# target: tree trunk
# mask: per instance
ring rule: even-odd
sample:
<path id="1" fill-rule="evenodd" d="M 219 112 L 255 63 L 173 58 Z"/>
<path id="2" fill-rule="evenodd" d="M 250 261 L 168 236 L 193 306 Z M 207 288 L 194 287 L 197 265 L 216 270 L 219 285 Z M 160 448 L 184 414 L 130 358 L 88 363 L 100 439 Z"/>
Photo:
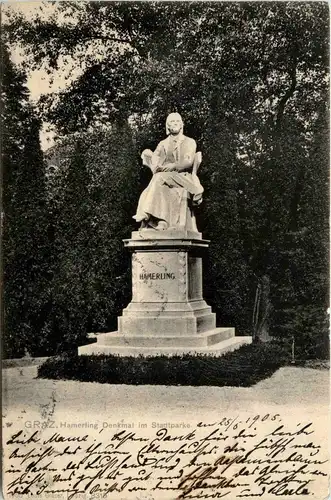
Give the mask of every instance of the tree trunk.
<path id="1" fill-rule="evenodd" d="M 266 342 L 271 340 L 272 338 L 269 333 L 270 315 L 272 308 L 270 300 L 270 279 L 267 275 L 263 275 L 258 284 L 256 293 L 253 316 L 253 342 Z"/>

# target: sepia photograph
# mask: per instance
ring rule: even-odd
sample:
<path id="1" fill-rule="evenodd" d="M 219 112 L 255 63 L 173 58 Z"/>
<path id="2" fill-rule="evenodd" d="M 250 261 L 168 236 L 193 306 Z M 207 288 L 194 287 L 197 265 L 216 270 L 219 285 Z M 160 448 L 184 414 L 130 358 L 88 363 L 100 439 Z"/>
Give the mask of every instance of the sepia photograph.
<path id="1" fill-rule="evenodd" d="M 78 500 L 287 499 L 324 500 L 330 496 L 329 400 L 330 396 L 329 283 L 329 212 L 330 100 L 329 89 L 329 6 L 327 1 L 87 1 L 9 1 L 1 2 L 0 84 L 1 88 L 1 239 L 2 495 L 4 499 Z"/>

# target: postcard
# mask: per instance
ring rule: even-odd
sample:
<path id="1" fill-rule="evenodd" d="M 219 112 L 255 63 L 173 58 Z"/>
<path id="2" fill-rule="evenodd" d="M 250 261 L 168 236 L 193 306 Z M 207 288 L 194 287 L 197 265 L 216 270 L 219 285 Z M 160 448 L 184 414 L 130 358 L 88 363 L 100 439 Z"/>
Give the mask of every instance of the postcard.
<path id="1" fill-rule="evenodd" d="M 329 15 L 327 2 L 74 2 L 21 2 L 2 2 L 2 269 L 3 273 L 2 360 L 2 492 L 4 499 L 97 500 L 264 499 L 326 499 L 329 495 L 329 261 L 329 184 Z"/>

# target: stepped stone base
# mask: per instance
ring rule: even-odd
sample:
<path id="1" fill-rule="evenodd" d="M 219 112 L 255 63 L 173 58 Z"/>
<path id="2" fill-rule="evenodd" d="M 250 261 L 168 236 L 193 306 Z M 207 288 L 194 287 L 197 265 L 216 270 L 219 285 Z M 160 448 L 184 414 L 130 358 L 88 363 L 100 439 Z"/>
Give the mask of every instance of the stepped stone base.
<path id="1" fill-rule="evenodd" d="M 188 302 L 156 303 L 147 303 L 131 302 L 126 309 L 123 310 L 122 316 L 118 317 L 118 333 L 125 336 L 127 332 L 131 332 L 135 335 L 158 335 L 161 331 L 163 336 L 173 336 L 174 331 L 178 337 L 191 335 L 195 335 L 214 330 L 216 325 L 216 319 L 215 315 L 205 301 L 202 299 Z"/>
<path id="2" fill-rule="evenodd" d="M 215 356 L 219 356 L 227 352 L 232 351 L 244 344 L 251 343 L 252 338 L 247 336 L 234 336 L 234 328 L 214 328 L 216 329 L 201 334 L 189 335 L 127 335 L 117 332 L 113 332 L 97 335 L 95 343 L 79 347 L 78 350 L 79 355 L 104 354 L 126 356 L 157 356 L 162 355 L 171 356 L 187 354 L 206 354 Z"/>
<path id="3" fill-rule="evenodd" d="M 208 240 L 202 239 L 201 233 L 186 230 L 182 228 L 161 231 L 147 230 L 132 232 L 132 239 L 124 240 L 124 245 L 132 252 L 132 300 L 118 318 L 118 331 L 97 335 L 95 343 L 79 347 L 78 354 L 117 354 L 123 356 L 136 356 L 179 355 L 188 353 L 199 354 L 219 355 L 251 342 L 251 337 L 235 337 L 235 328 L 216 328 L 216 316 L 203 298 L 202 273 L 202 257 L 209 244 Z"/>

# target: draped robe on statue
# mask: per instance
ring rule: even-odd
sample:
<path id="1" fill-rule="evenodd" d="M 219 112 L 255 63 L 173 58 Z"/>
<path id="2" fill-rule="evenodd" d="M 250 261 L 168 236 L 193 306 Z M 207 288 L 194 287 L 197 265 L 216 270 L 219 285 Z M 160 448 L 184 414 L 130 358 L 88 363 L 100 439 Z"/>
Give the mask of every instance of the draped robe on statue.
<path id="1" fill-rule="evenodd" d="M 196 174 L 191 174 L 196 150 L 196 141 L 181 134 L 177 136 L 171 136 L 160 142 L 154 153 L 146 150 L 142 155 L 147 157 L 144 161 L 152 170 L 153 176 L 148 186 L 141 194 L 138 205 L 137 212 L 134 217 L 138 222 L 143 221 L 145 226 L 156 227 L 159 221 L 165 222 L 168 227 L 184 227 L 191 230 L 197 230 L 194 215 L 188 203 L 190 197 L 195 204 L 199 204 L 202 198 L 203 188 Z M 158 167 L 165 167 L 171 163 L 176 165 L 176 169 L 172 171 L 157 171 Z"/>

